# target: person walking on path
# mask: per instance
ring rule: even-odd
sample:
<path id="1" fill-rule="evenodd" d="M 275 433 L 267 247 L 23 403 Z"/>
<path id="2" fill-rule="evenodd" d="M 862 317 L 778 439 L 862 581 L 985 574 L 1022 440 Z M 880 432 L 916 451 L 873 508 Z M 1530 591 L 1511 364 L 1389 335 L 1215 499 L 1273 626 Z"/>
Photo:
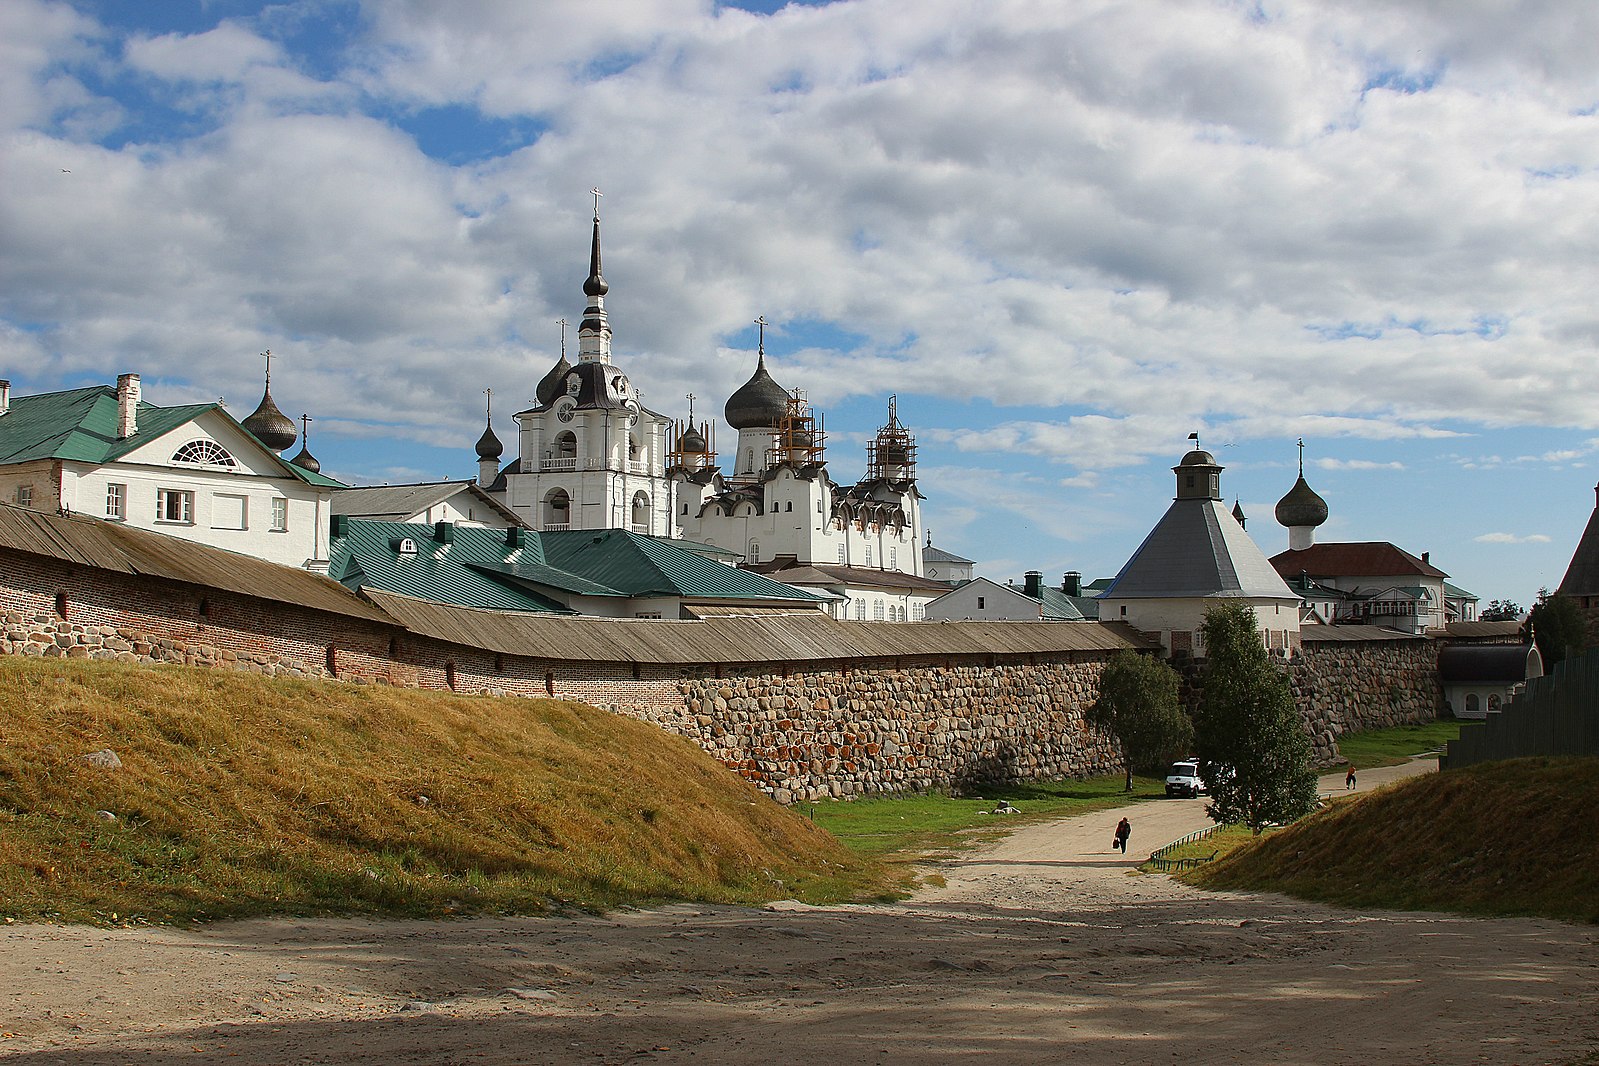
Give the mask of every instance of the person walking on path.
<path id="1" fill-rule="evenodd" d="M 1116 847 L 1122 854 L 1126 855 L 1127 844 L 1131 831 L 1130 821 L 1124 816 L 1115 828 L 1114 843 Z"/>
<path id="2" fill-rule="evenodd" d="M 1345 781 L 1346 790 L 1354 790 L 1356 787 L 1356 770 L 1351 762 L 1348 770 Z"/>

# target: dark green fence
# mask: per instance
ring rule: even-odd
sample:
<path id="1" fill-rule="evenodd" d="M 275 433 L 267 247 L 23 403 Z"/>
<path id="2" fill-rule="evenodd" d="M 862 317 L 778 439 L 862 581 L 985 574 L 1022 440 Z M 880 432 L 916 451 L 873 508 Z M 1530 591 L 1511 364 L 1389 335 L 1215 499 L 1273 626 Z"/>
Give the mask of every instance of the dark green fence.
<path id="1" fill-rule="evenodd" d="M 1501 711 L 1490 713 L 1484 722 L 1463 724 L 1458 740 L 1450 741 L 1440 767 L 1456 768 L 1480 762 L 1530 756 L 1599 756 L 1599 649 L 1592 649 L 1558 663 L 1552 674 L 1532 680 Z"/>

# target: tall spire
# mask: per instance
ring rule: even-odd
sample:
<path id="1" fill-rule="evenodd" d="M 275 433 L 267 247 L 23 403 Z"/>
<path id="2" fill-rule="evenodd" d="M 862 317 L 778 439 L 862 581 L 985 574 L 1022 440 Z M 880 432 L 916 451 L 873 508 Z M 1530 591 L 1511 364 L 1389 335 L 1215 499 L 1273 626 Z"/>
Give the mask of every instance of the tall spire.
<path id="1" fill-rule="evenodd" d="M 608 290 L 608 285 L 602 276 L 599 205 L 600 191 L 596 188 L 590 191 L 595 199 L 591 253 L 590 273 L 583 286 L 583 292 L 589 298 L 579 330 L 579 362 L 599 362 L 609 364 L 611 360 L 610 342 L 611 332 L 604 306 L 604 297 Z"/>

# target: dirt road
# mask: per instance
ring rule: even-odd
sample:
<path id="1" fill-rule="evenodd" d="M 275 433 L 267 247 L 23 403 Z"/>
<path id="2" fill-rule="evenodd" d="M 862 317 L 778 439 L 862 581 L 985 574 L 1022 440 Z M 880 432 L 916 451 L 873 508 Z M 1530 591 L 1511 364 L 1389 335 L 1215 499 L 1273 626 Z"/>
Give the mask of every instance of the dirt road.
<path id="1" fill-rule="evenodd" d="M 435 923 L 283 920 L 234 923 L 197 930 L 7 927 L 0 933 L 0 1054 L 23 1063 L 97 1064 L 175 1062 L 304 1063 L 953 1062 L 980 1055 L 993 1062 L 1184 1063 L 1588 1063 L 1599 1053 L 1599 929 L 1542 921 L 1465 919 L 1433 914 L 1365 914 L 1268 897 L 1201 893 L 1130 869 L 1156 845 L 1203 824 L 1202 801 L 1166 801 L 1133 807 L 1134 840 L 1126 860 L 1109 849 L 1118 813 L 1025 828 L 941 870 L 948 883 L 900 906 L 754 909 L 683 906 L 609 916 Z"/>

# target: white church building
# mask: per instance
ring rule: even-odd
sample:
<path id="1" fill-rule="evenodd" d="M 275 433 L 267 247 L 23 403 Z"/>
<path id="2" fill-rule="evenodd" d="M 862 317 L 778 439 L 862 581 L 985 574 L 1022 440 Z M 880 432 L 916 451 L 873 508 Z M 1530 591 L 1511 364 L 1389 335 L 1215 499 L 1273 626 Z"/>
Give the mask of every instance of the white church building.
<path id="1" fill-rule="evenodd" d="M 514 415 L 518 428 L 519 457 L 499 470 L 503 447 L 489 424 L 477 445 L 480 485 L 535 530 L 550 531 L 619 528 L 646 535 L 672 535 L 670 485 L 664 473 L 671 420 L 643 406 L 641 393 L 612 361 L 610 328 L 603 301 L 609 287 L 601 272 L 600 220 L 596 211 L 593 223 L 590 272 L 582 287 L 588 302 L 579 329 L 578 362 L 568 362 L 563 334 L 561 357 L 535 388 L 535 406 Z"/>
<path id="2" fill-rule="evenodd" d="M 610 288 L 601 273 L 600 221 L 596 212 L 577 363 L 568 362 L 564 345 L 560 358 L 537 385 L 534 407 L 517 413 L 519 456 L 501 466 L 503 448 L 490 423 L 477 443 L 478 485 L 535 530 L 618 529 L 701 544 L 748 569 L 822 595 L 836 617 L 886 621 L 920 621 L 926 604 L 950 586 L 922 576 L 920 493 L 915 482 L 915 438 L 898 419 L 896 401 L 890 397 L 887 420 L 867 446 L 865 478 L 852 484 L 835 484 L 827 467 L 823 423 L 799 390 L 786 391 L 768 373 L 762 327 L 754 375 L 726 401 L 726 425 L 739 435 L 725 474 L 719 464 L 711 422 L 676 422 L 644 406 L 641 392 L 612 361 L 611 334 L 603 301 Z"/>

